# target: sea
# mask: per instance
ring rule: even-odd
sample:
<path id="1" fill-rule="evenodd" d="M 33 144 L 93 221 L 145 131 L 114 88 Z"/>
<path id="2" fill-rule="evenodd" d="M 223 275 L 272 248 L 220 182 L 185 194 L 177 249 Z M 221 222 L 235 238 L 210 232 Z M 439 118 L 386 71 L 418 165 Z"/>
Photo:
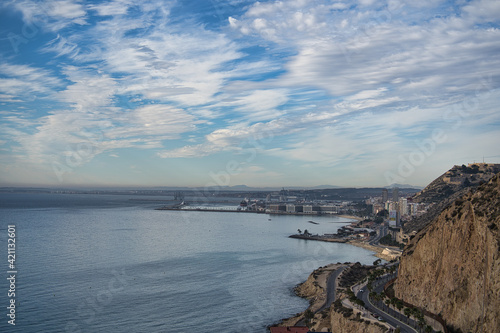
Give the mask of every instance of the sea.
<path id="1" fill-rule="evenodd" d="M 162 206 L 161 197 L 122 195 L 33 193 L 0 193 L 0 273 L 0 332 L 215 332 L 267 332 L 265 327 L 307 309 L 308 301 L 296 296 L 292 288 L 305 280 L 314 269 L 331 263 L 348 262 L 372 263 L 376 259 L 370 251 L 347 244 L 318 242 L 287 238 L 292 234 L 306 230 L 314 234 L 333 233 L 350 220 L 334 216 L 306 216 L 255 214 L 251 213 L 154 210 Z"/>

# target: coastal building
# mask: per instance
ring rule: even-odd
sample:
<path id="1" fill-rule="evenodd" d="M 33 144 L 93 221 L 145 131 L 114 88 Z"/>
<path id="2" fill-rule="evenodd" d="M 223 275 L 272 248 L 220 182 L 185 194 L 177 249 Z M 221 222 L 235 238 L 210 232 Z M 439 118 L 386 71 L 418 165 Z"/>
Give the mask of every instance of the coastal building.
<path id="1" fill-rule="evenodd" d="M 383 189 L 382 192 L 382 203 L 386 203 L 388 200 L 388 191 L 387 189 Z"/>
<path id="2" fill-rule="evenodd" d="M 389 213 L 389 226 L 398 226 L 399 224 L 399 212 L 396 210 L 390 210 Z"/>
<path id="3" fill-rule="evenodd" d="M 311 205 L 303 205 L 302 208 L 303 213 L 310 214 L 318 214 L 319 210 L 320 212 L 320 208 L 319 206 Z"/>
<path id="4" fill-rule="evenodd" d="M 398 202 L 399 200 L 399 189 L 396 187 L 394 187 L 392 191 L 392 201 L 394 202 Z"/>
<path id="5" fill-rule="evenodd" d="M 399 201 L 399 210 L 400 216 L 404 216 L 408 215 L 408 203 L 406 198 L 400 198 Z"/>
<path id="6" fill-rule="evenodd" d="M 266 211 L 270 213 L 276 213 L 285 212 L 286 210 L 286 205 L 282 204 L 270 204 L 267 209 Z"/>
<path id="7" fill-rule="evenodd" d="M 320 206 L 320 212 L 324 214 L 337 214 L 338 212 L 338 207 L 335 205 L 322 205 L 324 206 Z"/>
<path id="8" fill-rule="evenodd" d="M 286 204 L 286 212 L 289 213 L 302 213 L 303 211 L 303 205 L 291 204 Z"/>
<path id="9" fill-rule="evenodd" d="M 388 211 L 396 210 L 399 210 L 399 204 L 398 202 L 388 201 L 387 203 L 386 201 L 385 208 Z"/>
<path id="10" fill-rule="evenodd" d="M 409 212 L 411 216 L 416 216 L 418 211 L 418 203 L 411 203 L 409 206 Z"/>

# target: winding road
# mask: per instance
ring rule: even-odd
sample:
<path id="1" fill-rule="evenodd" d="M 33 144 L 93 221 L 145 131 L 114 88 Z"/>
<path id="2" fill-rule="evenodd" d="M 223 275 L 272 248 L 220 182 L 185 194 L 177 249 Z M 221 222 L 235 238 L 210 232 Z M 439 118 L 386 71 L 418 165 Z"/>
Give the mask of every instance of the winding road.
<path id="1" fill-rule="evenodd" d="M 326 287 L 326 291 L 327 297 L 325 303 L 316 313 L 320 312 L 325 309 L 331 306 L 331 305 L 335 300 L 336 296 L 337 282 L 336 284 L 337 277 L 349 266 L 342 266 L 331 273 L 328 278 Z"/>
<path id="2" fill-rule="evenodd" d="M 381 317 L 385 321 L 394 327 L 399 327 L 401 330 L 401 332 L 416 333 L 417 331 L 413 328 L 397 319 L 391 315 L 385 312 L 374 306 L 368 298 L 369 293 L 368 289 L 365 287 L 357 291 L 356 296 L 357 298 L 362 300 L 365 304 L 365 308 L 369 311 L 377 316 L 377 317 Z M 384 283 L 381 283 L 375 287 L 374 291 L 379 293 L 383 291 Z"/>

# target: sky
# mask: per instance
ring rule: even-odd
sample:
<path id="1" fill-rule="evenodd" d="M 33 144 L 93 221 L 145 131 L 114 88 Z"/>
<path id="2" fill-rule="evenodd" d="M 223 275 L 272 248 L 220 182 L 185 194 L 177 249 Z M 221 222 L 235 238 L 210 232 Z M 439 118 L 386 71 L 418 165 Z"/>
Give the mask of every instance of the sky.
<path id="1" fill-rule="evenodd" d="M 185 186 L 198 187 L 247 185 L 252 187 L 333 185 L 340 186 L 386 186 L 394 183 L 424 186 L 455 165 L 477 162 L 500 163 L 500 0 L 455 1 L 365 0 L 353 1 L 299 0 L 280 1 L 212 0 L 147 1 L 7 0 L 0 3 L 0 186 Z"/>

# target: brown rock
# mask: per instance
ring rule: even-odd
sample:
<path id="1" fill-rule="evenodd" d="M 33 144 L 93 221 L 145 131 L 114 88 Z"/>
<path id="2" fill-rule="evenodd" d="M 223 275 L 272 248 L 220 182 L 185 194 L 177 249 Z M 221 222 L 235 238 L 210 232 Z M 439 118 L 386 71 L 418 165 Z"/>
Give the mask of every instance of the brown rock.
<path id="1" fill-rule="evenodd" d="M 401 258 L 399 273 L 395 286 L 396 297 L 414 305 L 424 308 L 432 313 L 441 315 L 449 327 L 456 331 L 469 332 L 500 332 L 500 186 L 500 174 L 496 174 L 487 184 L 481 185 L 474 193 L 470 192 L 458 199 L 416 235 L 405 250 Z"/>

